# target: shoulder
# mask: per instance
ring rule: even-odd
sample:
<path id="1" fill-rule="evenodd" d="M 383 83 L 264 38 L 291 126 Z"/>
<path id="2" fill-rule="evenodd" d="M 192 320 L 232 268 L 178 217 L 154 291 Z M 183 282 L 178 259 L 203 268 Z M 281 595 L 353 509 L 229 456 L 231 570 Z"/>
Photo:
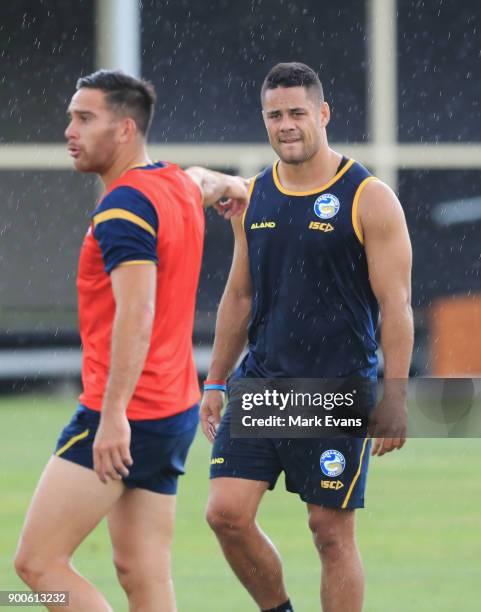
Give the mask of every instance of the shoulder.
<path id="1" fill-rule="evenodd" d="M 398 198 L 394 192 L 387 184 L 376 178 L 372 177 L 365 185 L 359 199 L 358 214 L 361 227 L 363 233 L 376 232 L 385 232 L 396 227 L 405 226 L 405 219 L 404 212 Z"/>
<path id="2" fill-rule="evenodd" d="M 270 183 L 274 184 L 273 181 L 273 165 L 271 165 L 249 179 L 248 196 L 248 203 L 240 219 L 239 223 L 236 222 L 235 217 L 231 219 L 234 230 L 234 234 L 239 225 L 239 229 L 243 229 L 245 219 L 250 209 L 250 205 L 254 191 L 260 187 L 264 187 Z"/>
<path id="3" fill-rule="evenodd" d="M 342 179 L 349 183 L 356 189 L 362 185 L 365 180 L 373 176 L 371 172 L 364 166 L 359 162 L 351 158 L 347 161 L 346 165 L 342 168 L 338 176 L 343 174 Z"/>
<path id="4" fill-rule="evenodd" d="M 104 196 L 92 217 L 93 237 L 98 243 L 100 247 L 106 273 L 109 274 L 117 266 L 135 263 L 158 262 L 157 251 L 158 222 L 155 209 L 147 197 L 141 192 L 129 186 L 119 185 Z"/>
<path id="5" fill-rule="evenodd" d="M 263 169 L 261 172 L 260 172 L 249 179 L 250 181 L 248 191 L 248 200 L 250 201 L 252 194 L 260 188 L 267 189 L 272 185 L 273 187 L 274 183 L 273 169 L 274 165 L 273 164 Z"/>
<path id="6" fill-rule="evenodd" d="M 145 221 L 156 233 L 158 226 L 158 219 L 156 210 L 154 206 L 147 196 L 140 190 L 129 185 L 121 185 L 116 187 L 104 196 L 92 216 L 94 227 L 98 224 L 107 221 L 115 219 L 128 221 L 142 225 L 139 220 Z"/>
<path id="7" fill-rule="evenodd" d="M 253 189 L 255 185 L 258 185 L 269 180 L 273 181 L 273 164 L 271 164 L 256 175 L 251 179 L 251 189 Z"/>
<path id="8" fill-rule="evenodd" d="M 364 186 L 359 199 L 359 215 L 368 217 L 375 215 L 385 218 L 392 215 L 403 214 L 402 208 L 398 198 L 394 192 L 387 184 L 372 175 Z"/>

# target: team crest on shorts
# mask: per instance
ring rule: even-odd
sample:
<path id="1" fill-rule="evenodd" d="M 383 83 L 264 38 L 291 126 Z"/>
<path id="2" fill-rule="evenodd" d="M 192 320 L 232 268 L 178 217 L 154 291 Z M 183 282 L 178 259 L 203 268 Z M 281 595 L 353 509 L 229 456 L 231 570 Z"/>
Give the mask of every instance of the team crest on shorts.
<path id="1" fill-rule="evenodd" d="M 322 471 L 326 476 L 331 477 L 336 477 L 343 473 L 346 465 L 346 462 L 343 454 L 336 450 L 331 449 L 322 453 L 320 460 L 320 466 Z"/>
<path id="2" fill-rule="evenodd" d="M 322 219 L 329 219 L 335 216 L 338 212 L 340 208 L 340 203 L 338 198 L 332 194 L 327 193 L 320 196 L 315 200 L 314 205 L 314 211 L 317 216 Z"/>

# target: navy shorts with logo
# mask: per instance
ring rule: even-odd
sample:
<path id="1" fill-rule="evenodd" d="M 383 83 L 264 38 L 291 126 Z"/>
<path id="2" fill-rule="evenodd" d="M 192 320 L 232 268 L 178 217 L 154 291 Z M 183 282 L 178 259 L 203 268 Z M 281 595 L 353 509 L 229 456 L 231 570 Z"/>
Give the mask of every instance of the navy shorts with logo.
<path id="1" fill-rule="evenodd" d="M 125 485 L 130 488 L 141 488 L 159 493 L 172 495 L 176 494 L 178 477 L 185 473 L 184 465 L 191 444 L 194 438 L 199 418 L 199 408 L 197 404 L 188 410 L 164 419 L 129 421 L 131 428 L 131 443 L 130 450 L 134 464 L 129 467 L 129 476 L 122 479 Z M 93 470 L 93 443 L 100 419 L 100 412 L 79 405 L 70 422 L 63 430 L 57 442 L 55 455 Z"/>
<path id="2" fill-rule="evenodd" d="M 290 492 L 297 493 L 304 502 L 334 508 L 350 509 L 364 507 L 364 497 L 371 443 L 367 438 L 267 438 L 230 438 L 230 409 L 227 408 L 219 426 L 213 446 L 210 473 L 210 478 L 225 477 L 239 478 L 269 482 L 269 489 L 273 489 L 281 472 L 285 473 L 286 489 Z"/>

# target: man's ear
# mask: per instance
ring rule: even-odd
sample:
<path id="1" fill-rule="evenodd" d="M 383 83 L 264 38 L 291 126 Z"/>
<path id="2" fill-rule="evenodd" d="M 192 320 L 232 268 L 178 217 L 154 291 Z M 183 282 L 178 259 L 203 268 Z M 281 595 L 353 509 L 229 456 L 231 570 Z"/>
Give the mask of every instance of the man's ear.
<path id="1" fill-rule="evenodd" d="M 136 122 L 130 117 L 124 117 L 121 121 L 119 141 L 124 144 L 133 140 L 138 134 L 138 130 Z"/>
<path id="2" fill-rule="evenodd" d="M 330 112 L 330 108 L 327 102 L 325 102 L 325 101 L 321 103 L 320 111 L 321 121 L 321 126 L 325 128 L 328 124 L 330 120 L 331 113 Z"/>

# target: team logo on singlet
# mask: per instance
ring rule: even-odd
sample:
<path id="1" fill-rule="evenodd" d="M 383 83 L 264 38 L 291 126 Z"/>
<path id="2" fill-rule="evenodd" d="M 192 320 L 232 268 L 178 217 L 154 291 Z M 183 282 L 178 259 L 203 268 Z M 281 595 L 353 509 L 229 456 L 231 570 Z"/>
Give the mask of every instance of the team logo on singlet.
<path id="1" fill-rule="evenodd" d="M 346 465 L 346 462 L 343 454 L 336 450 L 331 449 L 326 451 L 321 455 L 320 460 L 320 466 L 322 471 L 326 476 L 331 477 L 336 477 L 343 473 Z"/>
<path id="2" fill-rule="evenodd" d="M 331 194 L 327 193 L 320 196 L 315 200 L 314 205 L 314 211 L 317 216 L 322 219 L 330 219 L 335 216 L 338 212 L 340 208 L 340 203 L 337 197 Z"/>

